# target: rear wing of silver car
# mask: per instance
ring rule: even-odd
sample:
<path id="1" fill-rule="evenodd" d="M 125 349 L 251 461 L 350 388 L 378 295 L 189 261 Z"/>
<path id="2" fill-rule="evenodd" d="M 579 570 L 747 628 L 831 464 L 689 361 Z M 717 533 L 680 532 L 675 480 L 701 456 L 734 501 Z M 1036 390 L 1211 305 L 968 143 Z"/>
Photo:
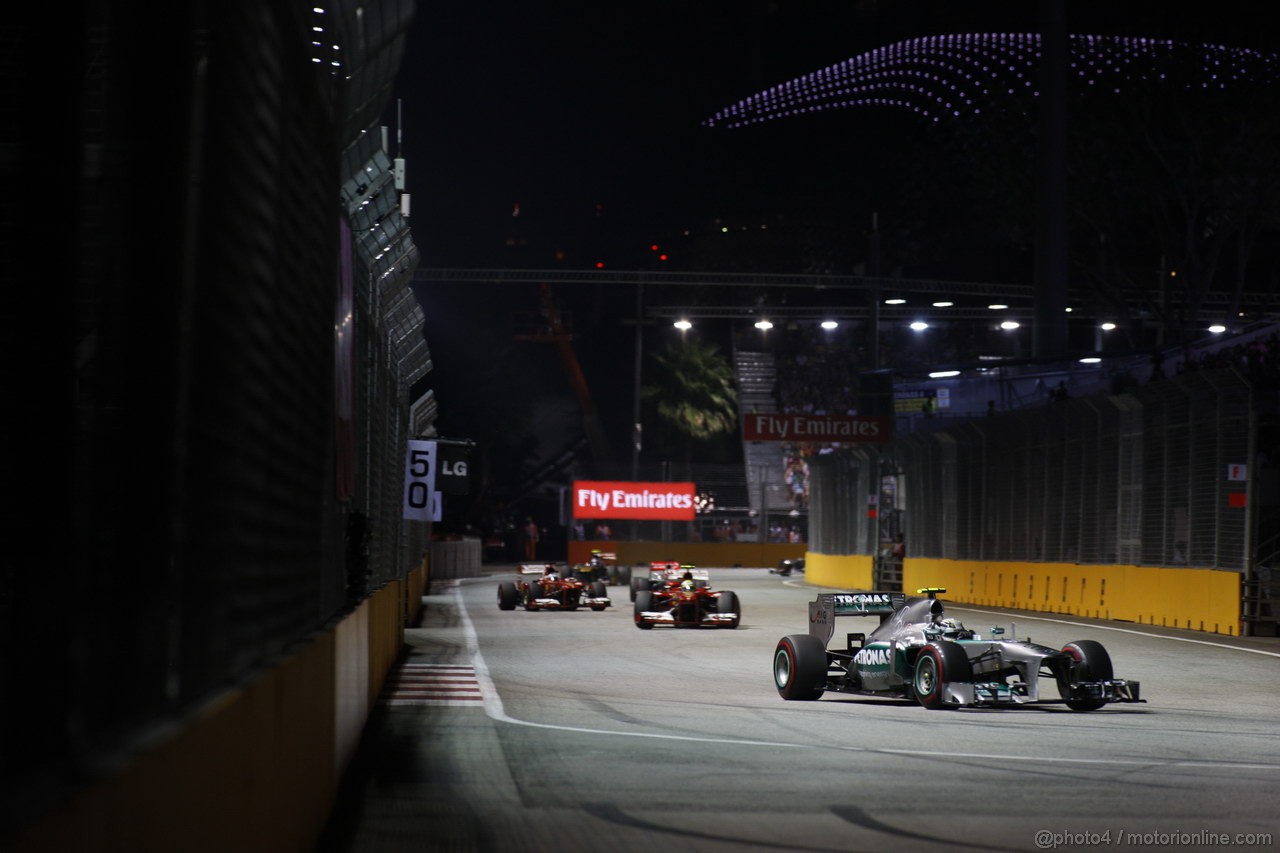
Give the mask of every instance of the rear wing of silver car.
<path id="1" fill-rule="evenodd" d="M 809 633 L 821 641 L 826 648 L 834 632 L 835 618 L 841 616 L 878 616 L 881 624 L 906 604 L 907 599 L 904 593 L 889 591 L 872 591 L 868 592 L 822 593 L 809 605 Z"/>

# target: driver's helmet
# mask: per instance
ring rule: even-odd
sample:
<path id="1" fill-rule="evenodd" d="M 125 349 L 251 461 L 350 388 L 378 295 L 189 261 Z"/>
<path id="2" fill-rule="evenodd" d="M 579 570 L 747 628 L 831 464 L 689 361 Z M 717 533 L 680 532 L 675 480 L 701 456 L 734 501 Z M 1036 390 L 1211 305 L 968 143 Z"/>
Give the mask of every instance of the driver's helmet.
<path id="1" fill-rule="evenodd" d="M 691 592 L 695 590 L 696 586 L 695 582 L 687 574 L 686 577 L 681 583 L 680 588 L 684 591 Z"/>
<path id="2" fill-rule="evenodd" d="M 951 618 L 944 618 L 931 623 L 926 633 L 949 638 L 955 638 L 960 637 L 965 630 L 962 624 L 956 620 Z"/>
<path id="3" fill-rule="evenodd" d="M 555 566 L 551 564 L 545 565 L 544 573 L 544 577 L 551 579 L 557 577 L 557 571 Z"/>
<path id="4" fill-rule="evenodd" d="M 693 580 L 693 576 L 691 572 L 687 570 L 683 573 L 682 580 L 688 582 Z"/>

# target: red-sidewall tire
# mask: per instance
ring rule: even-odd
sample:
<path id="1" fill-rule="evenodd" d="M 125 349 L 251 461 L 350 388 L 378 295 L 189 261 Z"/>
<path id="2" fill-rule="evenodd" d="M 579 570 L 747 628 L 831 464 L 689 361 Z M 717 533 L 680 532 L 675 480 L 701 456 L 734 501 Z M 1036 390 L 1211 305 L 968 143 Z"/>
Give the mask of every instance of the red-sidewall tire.
<path id="1" fill-rule="evenodd" d="M 967 682 L 972 680 L 972 669 L 967 656 L 961 647 L 954 643 L 946 642 L 937 642 L 924 645 L 917 654 L 913 671 L 912 687 L 918 702 L 927 709 L 933 710 L 956 707 L 945 701 L 944 685 L 948 682 Z"/>
<path id="2" fill-rule="evenodd" d="M 776 644 L 773 662 L 773 671 L 775 686 L 780 696 L 787 700 L 810 701 L 819 699 L 826 690 L 828 664 L 827 653 L 823 643 L 815 637 L 807 635 L 786 635 Z"/>

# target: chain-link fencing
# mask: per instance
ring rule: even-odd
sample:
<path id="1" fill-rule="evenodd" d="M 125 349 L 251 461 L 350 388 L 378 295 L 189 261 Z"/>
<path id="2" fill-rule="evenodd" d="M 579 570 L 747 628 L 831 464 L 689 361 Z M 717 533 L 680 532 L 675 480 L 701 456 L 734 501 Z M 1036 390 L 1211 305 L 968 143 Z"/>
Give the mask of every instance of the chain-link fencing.
<path id="1" fill-rule="evenodd" d="M 885 521 L 894 518 L 906 534 L 910 555 L 965 560 L 1054 562 L 1208 568 L 1245 571 L 1251 552 L 1254 413 L 1249 382 L 1234 370 L 1212 370 L 1152 382 L 1121 395 L 1062 400 L 1040 407 L 971 420 L 939 431 L 900 436 L 882 449 L 861 448 L 811 460 L 815 481 L 812 534 L 813 548 L 823 553 L 874 553 L 889 537 Z M 893 506 L 884 506 L 886 493 L 892 495 Z"/>

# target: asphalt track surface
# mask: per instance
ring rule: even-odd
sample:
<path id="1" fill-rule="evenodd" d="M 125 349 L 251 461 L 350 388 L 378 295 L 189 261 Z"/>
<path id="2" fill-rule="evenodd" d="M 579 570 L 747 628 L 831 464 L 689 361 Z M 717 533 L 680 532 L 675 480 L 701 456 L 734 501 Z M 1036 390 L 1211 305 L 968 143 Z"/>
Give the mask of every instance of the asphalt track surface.
<path id="1" fill-rule="evenodd" d="M 1145 702 L 1074 713 L 1061 703 L 1001 709 L 926 710 L 915 702 L 828 693 L 818 702 L 784 702 L 774 688 L 771 669 L 774 646 L 782 635 L 807 632 L 807 606 L 820 588 L 759 569 L 711 569 L 711 588 L 738 592 L 744 616 L 739 629 L 635 629 L 627 587 L 610 586 L 613 606 L 603 612 L 499 611 L 495 591 L 509 570 L 434 586 L 420 626 L 407 630 L 407 654 L 371 719 L 320 849 L 324 851 L 680 851 L 1191 850 L 1280 849 L 1280 639 L 1223 637 L 1122 623 L 955 606 L 947 612 L 984 634 L 997 623 L 1045 646 L 1092 638 L 1108 647 L 1118 677 L 1140 680 Z M 407 673 L 443 673 L 444 693 L 413 687 Z M 873 617 L 839 620 L 836 634 L 874 628 Z"/>

